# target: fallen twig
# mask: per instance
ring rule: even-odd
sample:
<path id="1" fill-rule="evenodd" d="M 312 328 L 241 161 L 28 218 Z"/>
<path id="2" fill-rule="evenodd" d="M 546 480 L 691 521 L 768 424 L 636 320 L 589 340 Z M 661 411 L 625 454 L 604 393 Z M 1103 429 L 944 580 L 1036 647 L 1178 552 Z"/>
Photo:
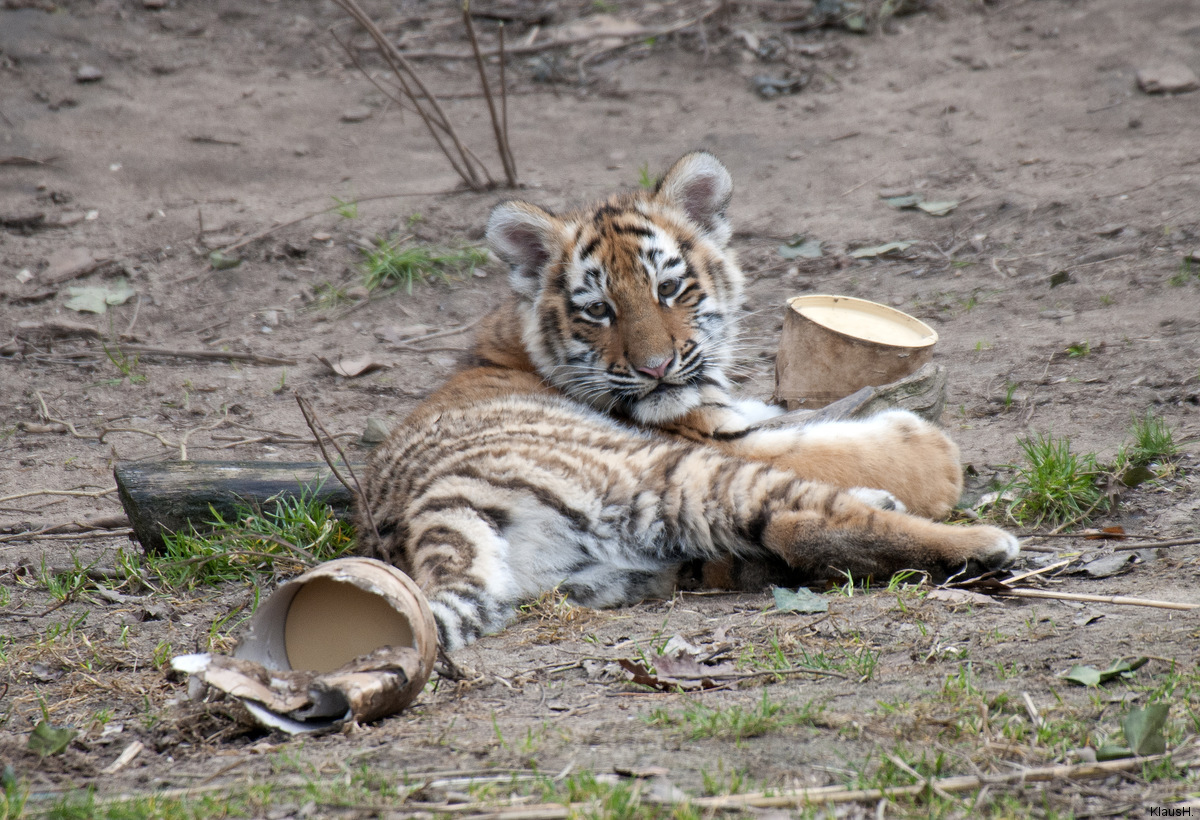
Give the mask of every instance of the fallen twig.
<path id="1" fill-rule="evenodd" d="M 59 496 L 93 498 L 100 498 L 116 492 L 118 487 L 114 486 L 104 490 L 94 491 L 72 490 L 33 490 L 7 496 L 0 498 L 0 503 L 30 497 L 47 495 L 52 496 Z"/>
<path id="2" fill-rule="evenodd" d="M 1010 585 L 1026 579 L 1032 577 L 1048 573 L 1065 567 L 1072 563 L 1072 559 L 1064 560 L 1030 571 L 1005 579 L 1004 583 Z"/>
<path id="3" fill-rule="evenodd" d="M 43 159 L 39 159 L 21 156 L 7 156 L 0 159 L 0 165 L 25 166 L 39 166 L 53 163 L 58 158 L 53 156 Z"/>
<path id="4" fill-rule="evenodd" d="M 402 338 L 393 343 L 395 346 L 406 347 L 420 343 L 450 336 L 459 335 L 464 333 L 472 329 L 481 322 L 484 317 L 480 318 L 468 323 L 451 328 L 415 336 Z M 421 350 L 418 348 L 411 348 L 415 350 Z"/>
<path id="5" fill-rule="evenodd" d="M 99 529 L 77 532 L 58 532 L 42 533 L 34 531 L 13 534 L 0 537 L 0 543 L 4 543 L 24 541 L 83 541 L 94 539 L 98 536 L 110 537 L 119 537 L 133 535 L 133 530 L 129 527 L 112 529 Z"/>
<path id="6" fill-rule="evenodd" d="M 1141 606 L 1177 610 L 1193 610 L 1200 609 L 1200 604 L 1194 604 L 1162 601 L 1122 596 L 1112 596 L 1059 592 L 1022 588 L 988 590 L 988 593 L 1000 597 L 1015 597 L 1049 599 L 1080 602 L 1106 603 L 1118 605 Z"/>
<path id="7" fill-rule="evenodd" d="M 620 39 L 627 42 L 604 51 L 609 51 L 632 43 L 676 33 L 704 20 L 721 9 L 721 5 L 717 4 L 699 15 L 668 26 L 643 28 L 625 33 L 601 32 L 582 36 L 543 41 L 537 44 L 512 46 L 507 49 L 508 56 L 523 56 L 541 53 L 545 51 L 586 44 L 598 40 Z M 474 60 L 475 56 L 473 52 L 428 51 L 397 52 L 410 60 L 429 59 L 454 60 Z M 501 53 L 500 48 L 489 50 L 481 50 L 481 56 L 485 58 L 499 57 Z"/>
<path id="8" fill-rule="evenodd" d="M 245 352 L 204 350 L 179 350 L 143 345 L 122 345 L 120 349 L 124 352 L 136 353 L 140 355 L 159 356 L 205 360 L 229 360 L 266 365 L 296 365 L 298 361 L 293 359 Z"/>
<path id="9" fill-rule="evenodd" d="M 1153 549 L 1200 544 L 1200 538 L 1193 537 L 1191 538 L 1183 538 L 1160 541 L 1141 542 L 1141 543 L 1117 545 L 1113 547 L 1113 551 L 1134 551 L 1146 549 Z"/>
<path id="10" fill-rule="evenodd" d="M 99 437 L 95 435 L 84 435 L 78 432 L 72 423 L 63 419 L 50 416 L 46 403 L 40 392 L 36 390 L 35 394 L 39 402 L 40 408 L 40 416 L 44 422 L 62 425 L 73 437 L 88 440 L 94 440 Z"/>
<path id="11" fill-rule="evenodd" d="M 227 409 L 218 420 L 208 425 L 203 425 L 189 429 L 183 432 L 178 442 L 173 442 L 157 432 L 134 427 L 105 427 L 97 437 L 101 443 L 109 433 L 134 433 L 152 437 L 159 441 L 163 446 L 171 448 L 178 448 L 180 452 L 180 461 L 188 461 L 187 444 L 188 440 L 193 433 L 213 430 L 225 424 L 228 418 Z"/>
<path id="12" fill-rule="evenodd" d="M 688 799 L 687 803 L 693 808 L 714 811 L 740 811 L 750 808 L 802 808 L 815 804 L 836 804 L 860 802 L 877 802 L 884 799 L 919 796 L 928 791 L 944 794 L 967 792 L 992 786 L 1018 785 L 1026 783 L 1103 778 L 1115 773 L 1141 769 L 1145 764 L 1169 759 L 1171 755 L 1154 755 L 1094 763 L 1068 764 L 1018 770 L 1004 774 L 955 776 L 939 778 L 921 778 L 922 782 L 906 786 L 857 789 L 841 786 L 832 786 L 712 796 Z M 556 820 L 585 813 L 594 808 L 592 803 L 548 803 L 510 808 L 482 802 L 438 805 L 435 812 L 466 816 L 465 820 L 492 818 L 507 820 Z M 647 802 L 683 802 L 672 797 L 662 798 L 646 796 Z M 1190 759 L 1180 765 L 1195 768 L 1197 761 Z"/>
<path id="13" fill-rule="evenodd" d="M 76 520 L 44 525 L 38 528 L 21 530 L 0 535 L 0 543 L 21 540 L 39 540 L 39 537 L 46 538 L 70 539 L 77 537 L 87 537 L 97 532 L 117 533 L 129 527 L 129 520 L 124 514 L 96 516 L 90 519 Z"/>

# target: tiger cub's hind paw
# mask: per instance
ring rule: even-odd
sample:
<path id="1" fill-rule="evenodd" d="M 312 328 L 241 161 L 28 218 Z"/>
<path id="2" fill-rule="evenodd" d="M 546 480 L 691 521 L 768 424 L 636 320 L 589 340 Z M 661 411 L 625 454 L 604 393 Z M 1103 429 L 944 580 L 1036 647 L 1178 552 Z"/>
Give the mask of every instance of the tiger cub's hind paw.
<path id="1" fill-rule="evenodd" d="M 906 506 L 893 494 L 885 490 L 862 487 L 855 487 L 846 491 L 852 496 L 876 509 L 903 512 L 907 512 Z"/>

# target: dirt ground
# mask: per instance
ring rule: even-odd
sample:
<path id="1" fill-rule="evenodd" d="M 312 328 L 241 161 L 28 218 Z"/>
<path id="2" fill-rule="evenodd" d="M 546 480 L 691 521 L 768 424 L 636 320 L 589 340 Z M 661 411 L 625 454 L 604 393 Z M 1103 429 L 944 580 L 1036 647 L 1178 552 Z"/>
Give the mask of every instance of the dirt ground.
<path id="1" fill-rule="evenodd" d="M 243 726 L 227 706 L 188 703 L 185 685 L 163 671 L 171 654 L 227 647 L 253 591 L 233 586 L 161 594 L 127 587 L 102 595 L 122 552 L 138 552 L 123 529 L 30 535 L 49 527 L 120 516 L 111 473 L 116 461 L 178 459 L 183 438 L 190 459 L 318 460 L 291 391 L 302 390 L 329 427 L 355 441 L 371 416 L 394 425 L 453 370 L 470 332 L 400 347 L 396 339 L 475 322 L 507 287 L 498 269 L 356 303 L 362 244 L 396 231 L 422 242 L 479 242 L 489 207 L 513 192 L 465 193 L 420 122 L 366 82 L 328 33 L 344 16 L 331 2 L 31 2 L 0 6 L 0 658 L 0 762 L 27 791 L 31 815 L 89 787 L 99 800 L 127 794 L 194 801 L 238 794 L 238 801 L 192 812 L 273 817 L 442 812 L 455 801 L 508 803 L 517 786 L 471 792 L 452 776 L 541 772 L 564 782 L 659 772 L 639 794 L 677 788 L 690 795 L 839 784 L 914 783 L 890 758 L 899 755 L 924 774 L 992 775 L 1080 759 L 1079 748 L 1120 741 L 1123 713 L 1156 697 L 1170 703 L 1169 745 L 1193 759 L 1200 727 L 1197 612 L 1061 600 L 954 603 L 909 590 L 832 595 L 827 616 L 774 614 L 771 595 L 683 595 L 615 612 L 537 612 L 454 656 L 476 679 L 432 684 L 408 713 L 342 734 L 297 740 Z M 1128 437 L 1131 416 L 1151 409 L 1174 428 L 1182 469 L 1131 490 L 1095 524 L 1192 543 L 1140 553 L 1118 574 L 1097 579 L 1077 570 L 1111 544 L 1030 533 L 1019 572 L 1071 558 L 1038 584 L 1056 592 L 1200 602 L 1200 95 L 1140 91 L 1137 72 L 1175 63 L 1200 73 L 1200 6 L 1189 0 L 954 0 L 853 33 L 842 26 L 808 27 L 812 3 L 729 2 L 694 26 L 619 49 L 604 39 L 509 60 L 508 121 L 524 197 L 555 209 L 631 185 L 693 147 L 716 152 L 735 176 L 735 243 L 748 276 L 748 394 L 769 395 L 783 299 L 801 292 L 845 293 L 890 304 L 930 322 L 941 335 L 935 359 L 950 372 L 946 425 L 961 446 L 975 497 L 1020 459 L 1019 438 L 1049 432 L 1109 461 Z M 932 801 L 940 815 L 1137 816 L 1200 794 L 1196 768 L 1181 776 L 1143 768 L 1097 780 L 988 788 Z M 612 662 L 650 651 L 674 636 L 731 656 L 752 673 L 776 649 L 794 666 L 822 656 L 837 675 L 790 675 L 703 694 L 650 693 L 627 682 Z M 624 19 L 660 28 L 702 13 L 698 3 L 513 2 L 488 7 L 509 13 L 509 43 L 536 42 Z M 499 169 L 472 62 L 437 57 L 416 62 L 471 147 Z M 466 50 L 455 5 L 399 0 L 369 7 L 404 49 Z M 764 701 L 808 719 L 752 737 L 693 738 L 682 715 L 696 709 L 730 715 Z M 1086 691 L 1057 677 L 1070 666 L 1150 656 L 1133 679 Z M 102 315 L 67 310 L 68 287 L 113 286 L 123 276 L 136 295 Z M 62 754 L 39 758 L 25 744 L 40 719 L 79 732 Z M 829 810 L 838 816 L 923 814 L 925 804 L 870 799 Z M 60 601 L 46 579 L 80 564 L 101 580 Z M 946 216 L 889 207 L 880 193 L 958 201 Z M 354 378 L 338 376 L 316 359 L 366 355 L 388 367 Z M 214 271 L 208 251 L 321 210 L 233 251 L 241 265 Z M 798 234 L 824 243 L 821 259 L 785 260 L 778 246 Z M 804 81 L 798 92 L 761 97 L 755 76 Z M 852 258 L 851 250 L 903 240 L 914 244 L 890 258 Z M 237 361 L 162 355 L 136 348 L 254 354 Z M 105 770 L 135 741 L 145 748 L 115 772 Z M 477 20 L 484 45 L 495 42 L 495 19 Z M 324 307 L 330 287 L 351 299 Z M 363 202 L 335 214 L 335 200 Z"/>

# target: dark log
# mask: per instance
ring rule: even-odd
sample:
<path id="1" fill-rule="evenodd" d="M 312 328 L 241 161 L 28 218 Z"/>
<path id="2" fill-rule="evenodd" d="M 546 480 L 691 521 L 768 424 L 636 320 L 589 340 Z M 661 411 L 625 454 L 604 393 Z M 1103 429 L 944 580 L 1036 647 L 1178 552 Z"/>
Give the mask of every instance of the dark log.
<path id="1" fill-rule="evenodd" d="M 148 554 L 165 551 L 164 534 L 195 529 L 203 532 L 206 522 L 212 522 L 214 509 L 225 521 L 234 520 L 239 509 L 258 509 L 275 498 L 303 494 L 329 504 L 338 516 L 348 516 L 353 505 L 352 495 L 332 474 L 324 462 L 279 463 L 273 462 L 234 462 L 189 461 L 152 463 L 126 462 L 118 464 L 114 470 L 119 495 L 137 539 Z"/>

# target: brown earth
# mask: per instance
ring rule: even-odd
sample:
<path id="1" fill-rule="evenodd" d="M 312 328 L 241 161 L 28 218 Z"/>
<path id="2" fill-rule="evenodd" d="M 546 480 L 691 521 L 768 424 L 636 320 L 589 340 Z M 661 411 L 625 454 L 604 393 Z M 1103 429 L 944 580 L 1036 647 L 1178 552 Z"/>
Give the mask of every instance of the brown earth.
<path id="1" fill-rule="evenodd" d="M 111 488 L 115 461 L 177 459 L 182 435 L 191 459 L 317 460 L 291 391 L 302 390 L 331 428 L 357 435 L 371 415 L 394 425 L 453 369 L 467 333 L 424 343 L 421 353 L 388 345 L 402 331 L 465 326 L 498 302 L 506 286 L 498 270 L 359 303 L 320 307 L 323 288 L 357 286 L 362 243 L 398 231 L 424 242 L 479 241 L 488 209 L 510 192 L 465 193 L 414 114 L 397 110 L 353 68 L 327 32 L 342 14 L 330 3 L 120 2 L 45 4 L 8 1 L 0 10 L 0 504 L 4 681 L 0 686 L 0 757 L 31 790 L 30 812 L 85 786 L 105 795 L 196 787 L 192 794 L 241 793 L 265 783 L 280 790 L 225 809 L 255 815 L 374 815 L 444 800 L 456 787 L 427 788 L 403 804 L 383 787 L 430 781 L 429 773 L 524 770 L 609 773 L 657 767 L 690 795 L 743 778 L 750 789 L 843 783 L 882 771 L 897 748 L 914 760 L 946 756 L 940 774 L 973 774 L 1077 760 L 1071 749 L 1120 739 L 1120 715 L 1155 692 L 1173 705 L 1168 737 L 1181 746 L 1199 732 L 1195 612 L 1060 601 L 961 604 L 888 591 L 831 597 L 828 617 L 773 614 L 770 595 L 688 595 L 610 613 L 538 613 L 454 656 L 477 680 L 432 686 L 409 713 L 340 735 L 295 741 L 240 726 L 222 705 L 195 705 L 161 667 L 170 654 L 229 646 L 227 614 L 253 600 L 244 587 L 161 594 L 125 587 L 106 599 L 89 586 L 59 606 L 42 573 L 90 564 L 111 576 L 126 535 L 29 536 L 32 530 L 121 512 Z M 1200 72 L 1200 7 L 1187 0 L 1047 0 L 989 3 L 952 2 L 857 33 L 788 25 L 809 3 L 735 2 L 680 33 L 593 55 L 596 43 L 509 61 L 508 117 L 524 196 L 554 209 L 630 185 L 692 147 L 713 150 L 734 172 L 736 243 L 750 280 L 746 392 L 769 394 L 782 299 L 803 291 L 846 293 L 889 303 L 931 322 L 942 336 L 935 359 L 951 372 L 946 424 L 961 445 L 976 495 L 1020 457 L 1019 438 L 1048 431 L 1111 462 L 1136 415 L 1152 409 L 1174 428 L 1183 469 L 1137 487 L 1095 523 L 1167 540 L 1200 535 L 1200 151 L 1200 93 L 1148 94 L 1137 89 L 1137 71 L 1175 63 Z M 637 656 L 678 633 L 697 645 L 722 644 L 751 671 L 778 645 L 790 664 L 831 657 L 844 677 L 799 675 L 768 685 L 691 696 L 637 692 L 608 662 Z M 1129 775 L 1016 789 L 1010 806 L 997 787 L 941 806 L 959 816 L 978 798 L 997 813 L 1137 814 L 1200 789 L 1194 769 L 1187 779 Z M 1200 545 L 1149 551 L 1112 578 L 1066 573 L 1045 584 L 1054 591 L 1200 603 Z M 647 722 L 656 709 L 679 715 L 690 697 L 712 707 L 755 707 L 765 695 L 794 709 L 811 703 L 819 718 L 757 737 L 692 740 L 684 729 Z M 471 62 L 436 58 L 418 64 L 470 144 L 498 169 Z M 449 9 L 407 0 L 375 12 L 407 49 L 466 49 L 459 18 Z M 1068 666 L 1152 655 L 1135 679 L 1091 693 L 1057 679 Z M 66 287 L 111 284 L 123 274 L 137 295 L 101 316 L 65 310 Z M 207 251 L 330 205 L 362 197 L 353 219 L 325 211 L 240 248 L 241 266 L 213 271 Z M 1112 553 L 1101 541 L 1030 538 L 1025 566 Z M 63 755 L 40 759 L 24 746 L 44 710 L 51 723 L 80 731 Z M 295 361 L 287 366 L 134 354 L 132 345 L 179 350 L 240 351 Z M 688 4 L 657 3 L 609 11 L 657 27 L 700 13 Z M 336 376 L 314 358 L 367 355 L 392 367 L 355 378 Z M 881 191 L 959 202 L 946 217 L 888 207 Z M 809 80 L 800 92 L 763 100 L 750 78 L 790 71 Z M 597 15 L 602 4 L 559 3 L 538 34 Z M 53 256 L 86 247 L 92 273 L 55 282 Z M 822 259 L 785 261 L 777 247 L 796 233 L 824 242 Z M 1028 739 L 1033 713 L 1076 726 L 1062 741 Z M 915 244 L 894 258 L 855 260 L 849 250 L 902 239 Z M 134 740 L 146 748 L 117 774 L 100 774 Z M 73 336 L 49 338 L 56 321 L 87 326 Z M 530 37 L 530 24 L 511 21 L 510 43 Z M 991 704 L 992 730 L 967 724 Z M 494 43 L 495 21 L 479 19 L 481 38 Z M 97 68 L 102 79 L 77 82 L 82 66 Z M 1024 740 L 1007 742 L 1000 716 Z M 1169 692 L 1172 674 L 1193 683 Z"/>

